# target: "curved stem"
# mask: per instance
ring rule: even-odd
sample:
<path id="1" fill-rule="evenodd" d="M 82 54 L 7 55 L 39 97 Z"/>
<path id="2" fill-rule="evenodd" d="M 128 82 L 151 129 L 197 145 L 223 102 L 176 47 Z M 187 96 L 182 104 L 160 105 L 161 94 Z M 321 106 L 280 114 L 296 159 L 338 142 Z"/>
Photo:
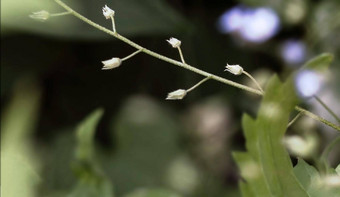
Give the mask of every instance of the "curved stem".
<path id="1" fill-rule="evenodd" d="M 300 112 L 288 123 L 287 128 L 291 126 L 302 114 L 302 112 Z"/>
<path id="2" fill-rule="evenodd" d="M 330 142 L 324 150 L 321 155 L 321 158 L 320 159 L 324 166 L 325 166 L 327 172 L 329 168 L 328 160 L 327 162 L 328 158 L 328 157 L 330 153 L 336 144 L 340 143 L 340 136 L 338 136 L 338 137 L 334 139 L 334 140 Z"/>
<path id="3" fill-rule="evenodd" d="M 162 55 L 147 49 L 124 37 L 119 34 L 99 25 L 83 16 L 75 11 L 67 5 L 60 0 L 55 0 L 55 2 L 68 11 L 76 17 L 94 27 L 114 37 L 143 52 L 149 55 L 169 63 L 186 69 L 201 75 L 220 82 L 240 89 L 262 96 L 264 92 L 244 85 L 212 74 L 202 70 L 196 68 L 188 64 L 180 62 Z M 300 107 L 296 106 L 295 109 L 310 117 L 323 123 L 339 131 L 340 131 L 340 127 L 318 116 L 307 110 Z"/>
<path id="4" fill-rule="evenodd" d="M 253 76 L 252 78 L 252 75 L 251 75 L 247 72 L 243 70 L 243 72 L 241 73 L 243 73 L 253 81 L 261 92 L 263 93 L 264 92 L 260 85 L 256 80 Z"/>
<path id="5" fill-rule="evenodd" d="M 334 124 L 328 121 L 321 117 L 316 115 L 309 111 L 298 106 L 295 106 L 295 109 L 298 111 L 303 113 L 303 114 L 308 116 L 313 119 L 321 122 L 328 126 L 332 127 L 333 128 L 338 131 L 340 131 L 340 126 Z"/>
<path id="6" fill-rule="evenodd" d="M 138 50 L 135 52 L 121 59 L 121 61 L 124 61 L 134 56 L 142 51 L 141 49 L 139 50 Z"/>
<path id="7" fill-rule="evenodd" d="M 182 63 L 185 64 L 185 61 L 183 56 L 182 51 L 180 47 L 181 46 L 177 47 L 177 48 L 179 52 Z"/>
<path id="8" fill-rule="evenodd" d="M 112 25 L 112 29 L 114 33 L 116 33 L 116 29 L 114 17 L 112 15 L 111 17 Z"/>
<path id="9" fill-rule="evenodd" d="M 69 11 L 66 12 L 59 13 L 51 14 L 49 15 L 52 17 L 58 16 L 62 16 L 67 15 L 72 13 Z"/>
<path id="10" fill-rule="evenodd" d="M 212 77 L 207 77 L 205 78 L 192 87 L 185 91 L 187 91 L 187 93 L 193 90 L 205 82 L 211 78 Z"/>
<path id="11" fill-rule="evenodd" d="M 318 96 L 314 96 L 314 98 L 328 111 L 340 124 L 340 118 L 326 105 Z"/>

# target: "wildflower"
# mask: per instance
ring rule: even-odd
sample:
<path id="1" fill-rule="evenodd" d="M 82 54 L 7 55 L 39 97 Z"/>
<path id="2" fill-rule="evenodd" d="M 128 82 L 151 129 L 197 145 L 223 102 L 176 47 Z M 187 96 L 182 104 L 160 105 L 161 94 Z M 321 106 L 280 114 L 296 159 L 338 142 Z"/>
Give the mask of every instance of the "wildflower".
<path id="1" fill-rule="evenodd" d="M 170 44 L 172 44 L 170 45 L 174 48 L 180 47 L 181 43 L 181 41 L 175 38 L 172 37 L 168 40 L 166 41 Z"/>
<path id="2" fill-rule="evenodd" d="M 115 68 L 120 66 L 122 61 L 120 60 L 122 59 L 118 58 L 114 57 L 114 58 L 104 61 L 101 62 L 104 64 L 104 65 L 102 69 L 103 70 L 107 70 Z"/>
<path id="3" fill-rule="evenodd" d="M 303 138 L 299 136 L 295 135 L 293 136 L 288 136 L 284 138 L 283 142 L 291 154 L 302 157 L 307 158 L 311 156 L 317 147 L 317 140 L 313 137 L 311 136 Z"/>
<path id="4" fill-rule="evenodd" d="M 106 4 L 104 8 L 103 6 L 102 12 L 103 10 L 103 15 L 104 15 L 106 19 L 111 19 L 109 18 L 114 17 L 115 13 L 115 11 L 110 8 L 109 8 Z"/>
<path id="5" fill-rule="evenodd" d="M 30 18 L 44 22 L 45 21 L 50 17 L 50 13 L 44 10 L 40 10 L 42 11 L 34 12 L 30 15 L 29 16 Z"/>
<path id="6" fill-rule="evenodd" d="M 228 65 L 227 63 L 226 69 L 223 71 L 228 71 L 233 74 L 236 75 L 241 75 L 243 72 L 243 68 L 241 66 L 237 65 Z"/>
<path id="7" fill-rule="evenodd" d="M 183 89 L 179 89 L 175 91 L 169 93 L 166 99 L 167 100 L 180 100 L 184 98 L 186 96 L 187 92 L 187 91 Z"/>

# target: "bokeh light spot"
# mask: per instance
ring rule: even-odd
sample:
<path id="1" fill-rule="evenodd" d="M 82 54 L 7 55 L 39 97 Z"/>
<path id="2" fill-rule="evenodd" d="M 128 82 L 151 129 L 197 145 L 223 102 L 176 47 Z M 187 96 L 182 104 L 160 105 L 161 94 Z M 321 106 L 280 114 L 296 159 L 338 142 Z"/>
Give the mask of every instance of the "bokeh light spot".
<path id="1" fill-rule="evenodd" d="M 280 20 L 275 11 L 269 8 L 262 7 L 253 9 L 254 8 L 249 8 L 237 6 L 227 11 L 220 17 L 219 22 L 219 28 L 222 33 L 238 33 L 244 40 L 256 43 L 260 43 L 265 41 L 269 39 L 274 36 L 277 32 L 279 28 L 280 24 Z"/>
<path id="2" fill-rule="evenodd" d="M 310 97 L 315 95 L 319 90 L 321 86 L 321 77 L 316 73 L 312 71 L 308 70 L 303 70 L 297 74 L 295 80 L 295 84 L 298 94 L 302 97 Z"/>

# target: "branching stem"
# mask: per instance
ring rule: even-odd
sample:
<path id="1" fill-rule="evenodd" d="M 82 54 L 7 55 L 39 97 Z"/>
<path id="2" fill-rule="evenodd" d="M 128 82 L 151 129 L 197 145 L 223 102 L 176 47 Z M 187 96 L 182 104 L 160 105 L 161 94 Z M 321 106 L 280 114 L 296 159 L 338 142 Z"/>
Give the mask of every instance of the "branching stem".
<path id="1" fill-rule="evenodd" d="M 243 72 L 241 73 L 243 73 L 252 80 L 261 92 L 264 93 L 264 92 L 260 85 L 257 81 L 252 75 L 247 72 L 243 70 Z"/>
<path id="2" fill-rule="evenodd" d="M 175 60 L 147 49 L 141 46 L 121 35 L 104 27 L 99 25 L 83 16 L 71 8 L 60 0 L 55 0 L 56 3 L 72 14 L 76 17 L 94 27 L 97 29 L 102 31 L 118 39 L 139 50 L 149 55 L 169 63 L 186 69 L 206 77 L 234 87 L 256 94 L 261 96 L 264 95 L 264 92 L 244 85 L 212 74 L 194 67 L 188 64 L 181 62 Z M 333 128 L 340 132 L 340 127 L 318 116 L 307 110 L 297 106 L 296 105 L 295 109 L 300 112 Z"/>
<path id="3" fill-rule="evenodd" d="M 328 105 L 324 103 L 318 96 L 314 96 L 314 98 L 328 111 L 340 124 L 340 118 L 335 114 L 333 110 L 332 110 L 327 106 Z"/>
<path id="4" fill-rule="evenodd" d="M 192 87 L 185 91 L 187 91 L 187 93 L 193 90 L 205 82 L 211 78 L 212 77 L 207 77 L 205 78 Z"/>

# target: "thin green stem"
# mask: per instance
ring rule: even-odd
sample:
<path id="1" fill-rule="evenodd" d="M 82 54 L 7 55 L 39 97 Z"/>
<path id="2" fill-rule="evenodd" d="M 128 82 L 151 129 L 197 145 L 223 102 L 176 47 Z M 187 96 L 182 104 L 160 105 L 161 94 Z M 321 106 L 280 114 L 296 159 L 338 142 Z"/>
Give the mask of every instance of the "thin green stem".
<path id="1" fill-rule="evenodd" d="M 302 112 L 300 112 L 288 123 L 287 128 L 291 126 L 302 114 Z"/>
<path id="2" fill-rule="evenodd" d="M 241 73 L 243 73 L 252 80 L 261 92 L 264 93 L 264 92 L 260 85 L 254 77 L 252 77 L 252 75 L 247 72 L 243 70 L 243 72 Z"/>
<path id="3" fill-rule="evenodd" d="M 51 17 L 62 16 L 67 15 L 72 13 L 69 11 L 66 12 L 58 13 L 50 14 Z"/>
<path id="4" fill-rule="evenodd" d="M 338 137 L 334 139 L 334 140 L 330 142 L 324 150 L 321 155 L 321 158 L 320 159 L 324 166 L 325 166 L 327 172 L 328 170 L 329 172 L 329 167 L 330 169 L 328 162 L 328 158 L 331 151 L 332 151 L 336 144 L 340 143 L 340 136 L 338 136 Z"/>
<path id="5" fill-rule="evenodd" d="M 328 111 L 340 124 L 340 118 L 327 106 L 328 105 L 324 103 L 318 96 L 314 96 L 314 98 Z"/>
<path id="6" fill-rule="evenodd" d="M 212 77 L 207 77 L 205 78 L 192 87 L 185 91 L 187 91 L 187 93 L 193 90 L 205 82 L 211 78 Z"/>
<path id="7" fill-rule="evenodd" d="M 185 61 L 183 56 L 182 51 L 179 45 L 177 48 L 179 52 L 182 63 L 185 64 Z"/>
<path id="8" fill-rule="evenodd" d="M 139 50 L 138 50 L 135 52 L 121 59 L 121 61 L 124 61 L 134 56 L 142 51 L 140 48 Z"/>
<path id="9" fill-rule="evenodd" d="M 114 33 L 118 32 L 116 30 L 115 21 L 113 16 L 111 16 L 112 25 L 112 29 Z"/>
<path id="10" fill-rule="evenodd" d="M 147 49 L 124 37 L 119 34 L 99 25 L 83 16 L 75 11 L 67 5 L 60 0 L 55 0 L 55 2 L 75 16 L 84 22 L 112 36 L 145 53 L 156 58 L 169 63 L 186 69 L 201 75 L 228 85 L 250 92 L 261 96 L 264 95 L 264 92 L 244 85 L 212 74 L 194 67 L 185 63 L 180 62 L 162 55 Z M 323 123 L 339 131 L 340 131 L 340 127 L 304 109 L 300 107 L 296 106 L 295 109 L 310 117 Z"/>
<path id="11" fill-rule="evenodd" d="M 321 122 L 328 126 L 329 126 L 338 131 L 340 131 L 340 126 L 336 125 L 335 124 L 328 121 L 321 117 L 316 115 L 309 111 L 298 106 L 295 106 L 295 109 L 298 111 L 303 113 L 304 115 L 308 116 L 313 119 Z"/>

